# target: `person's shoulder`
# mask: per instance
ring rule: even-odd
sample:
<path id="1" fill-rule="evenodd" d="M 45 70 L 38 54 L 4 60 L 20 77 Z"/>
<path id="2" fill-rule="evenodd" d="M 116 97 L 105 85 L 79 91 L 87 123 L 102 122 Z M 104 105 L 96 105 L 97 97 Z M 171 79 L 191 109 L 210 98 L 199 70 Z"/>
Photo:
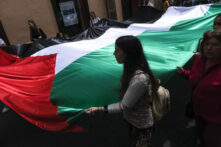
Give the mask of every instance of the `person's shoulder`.
<path id="1" fill-rule="evenodd" d="M 141 82 L 145 82 L 149 79 L 149 75 L 143 71 L 141 70 L 137 70 L 135 73 L 134 78 L 133 76 L 133 80 L 140 81 Z"/>

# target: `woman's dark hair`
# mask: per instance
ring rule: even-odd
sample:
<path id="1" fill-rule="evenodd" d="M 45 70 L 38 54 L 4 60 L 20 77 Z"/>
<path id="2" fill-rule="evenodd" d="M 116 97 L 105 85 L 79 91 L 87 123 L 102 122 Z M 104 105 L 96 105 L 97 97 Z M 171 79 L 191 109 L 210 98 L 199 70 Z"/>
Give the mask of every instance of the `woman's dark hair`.
<path id="1" fill-rule="evenodd" d="M 215 30 L 216 29 L 220 29 L 221 26 L 219 25 L 221 25 L 219 19 L 221 19 L 221 13 L 217 15 L 214 20 L 213 25 L 213 29 Z"/>
<path id="2" fill-rule="evenodd" d="M 212 38 L 216 38 L 217 40 L 221 42 L 221 30 L 211 30 L 213 31 L 210 30 L 208 31 L 206 31 L 203 36 L 203 40 L 201 44 L 202 44 L 200 48 L 200 52 L 202 55 L 203 57 L 204 55 L 204 53 L 203 48 L 206 41 Z"/>
<path id="3" fill-rule="evenodd" d="M 35 22 L 33 21 L 35 20 L 28 20 L 28 23 L 32 23 L 34 25 L 34 29 L 37 29 L 37 26 Z M 31 27 L 30 26 L 30 28 L 31 28 Z"/>
<path id="4" fill-rule="evenodd" d="M 221 18 L 221 13 L 219 14 L 218 14 L 214 20 L 214 21 L 219 18 Z"/>
<path id="5" fill-rule="evenodd" d="M 159 86 L 159 83 L 158 83 L 149 67 L 148 63 L 144 54 L 143 49 L 141 43 L 138 38 L 128 35 L 130 36 L 124 36 L 120 37 L 117 39 L 115 44 L 125 53 L 126 57 L 124 62 L 123 73 L 122 77 L 121 78 L 121 84 L 120 95 L 120 99 L 122 99 L 129 85 L 130 80 L 131 80 L 134 75 L 136 70 L 141 70 L 148 74 L 150 77 L 153 92 L 156 92 Z"/>

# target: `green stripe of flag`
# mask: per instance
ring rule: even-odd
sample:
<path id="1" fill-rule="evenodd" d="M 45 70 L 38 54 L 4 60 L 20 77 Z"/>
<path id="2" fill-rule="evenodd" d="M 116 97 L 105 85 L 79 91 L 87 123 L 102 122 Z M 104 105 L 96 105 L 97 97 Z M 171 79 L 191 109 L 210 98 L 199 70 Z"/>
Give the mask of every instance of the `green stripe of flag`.
<path id="1" fill-rule="evenodd" d="M 113 103 L 118 101 L 118 97 L 120 85 L 120 76 L 122 72 L 122 65 L 118 65 L 113 55 L 114 47 L 114 43 L 109 45 L 88 54 L 78 59 L 59 72 L 55 77 L 51 94 L 51 101 L 59 107 L 58 114 L 69 116 L 68 123 L 81 123 L 80 117 L 83 113 L 83 109 L 93 106 L 101 106 Z M 192 51 L 196 50 L 199 38 L 201 38 L 203 33 L 211 28 L 215 17 L 220 11 L 221 4 L 215 4 L 207 11 L 203 17 L 185 20 L 177 23 L 168 31 L 145 31 L 137 36 L 141 41 L 147 58 L 151 68 L 154 72 L 156 76 L 160 78 L 164 84 L 169 78 L 175 74 L 177 65 L 182 66 L 191 58 L 193 54 Z"/>

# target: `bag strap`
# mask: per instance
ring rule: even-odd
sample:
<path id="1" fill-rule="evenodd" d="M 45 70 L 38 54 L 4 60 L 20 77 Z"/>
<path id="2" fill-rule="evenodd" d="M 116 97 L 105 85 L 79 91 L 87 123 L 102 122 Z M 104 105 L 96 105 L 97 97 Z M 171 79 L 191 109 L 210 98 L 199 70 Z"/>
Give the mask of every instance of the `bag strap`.
<path id="1" fill-rule="evenodd" d="M 196 88 L 200 81 L 205 77 L 207 76 L 205 75 L 207 75 L 214 69 L 220 65 L 221 64 L 215 64 L 217 65 L 213 66 L 206 71 L 198 80 L 193 86 L 192 89 L 192 94 L 193 92 Z"/>

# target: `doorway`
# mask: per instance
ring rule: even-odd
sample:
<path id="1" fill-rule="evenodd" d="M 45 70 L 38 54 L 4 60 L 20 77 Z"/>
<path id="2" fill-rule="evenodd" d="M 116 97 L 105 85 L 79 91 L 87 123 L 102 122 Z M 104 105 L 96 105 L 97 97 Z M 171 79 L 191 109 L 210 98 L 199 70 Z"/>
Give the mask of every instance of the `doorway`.
<path id="1" fill-rule="evenodd" d="M 51 0 L 51 1 L 54 11 L 57 23 L 59 30 L 59 32 L 63 33 L 64 35 L 73 36 L 79 33 L 80 33 L 87 28 L 88 28 L 89 16 L 89 10 L 87 0 Z"/>

